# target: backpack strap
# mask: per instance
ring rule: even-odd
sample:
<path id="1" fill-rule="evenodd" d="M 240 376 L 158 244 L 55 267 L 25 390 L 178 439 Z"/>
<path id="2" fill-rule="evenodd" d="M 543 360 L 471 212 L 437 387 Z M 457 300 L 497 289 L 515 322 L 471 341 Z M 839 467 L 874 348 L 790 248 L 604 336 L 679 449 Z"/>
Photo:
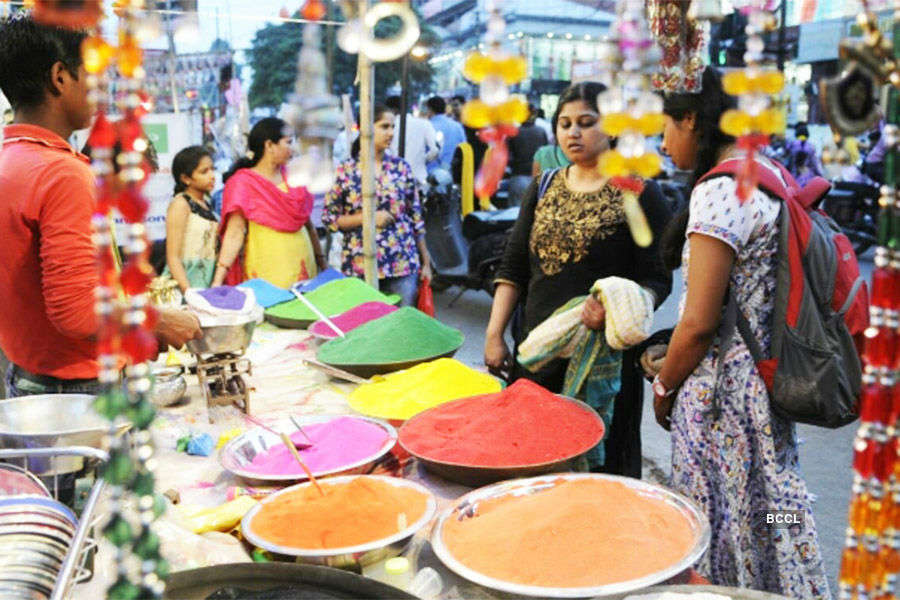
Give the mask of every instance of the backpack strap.
<path id="1" fill-rule="evenodd" d="M 717 358 L 712 399 L 713 419 L 717 420 L 720 414 L 720 409 L 716 395 L 715 388 L 723 371 L 726 354 L 731 347 L 735 330 L 737 330 L 750 353 L 755 364 L 764 360 L 762 348 L 751 329 L 749 322 L 738 305 L 736 297 L 729 289 L 723 318 L 719 331 L 720 342 L 719 347 L 719 354 Z"/>
<path id="2" fill-rule="evenodd" d="M 552 181 L 561 168 L 556 168 L 543 171 L 540 177 L 537 199 L 540 200 L 544 196 Z"/>

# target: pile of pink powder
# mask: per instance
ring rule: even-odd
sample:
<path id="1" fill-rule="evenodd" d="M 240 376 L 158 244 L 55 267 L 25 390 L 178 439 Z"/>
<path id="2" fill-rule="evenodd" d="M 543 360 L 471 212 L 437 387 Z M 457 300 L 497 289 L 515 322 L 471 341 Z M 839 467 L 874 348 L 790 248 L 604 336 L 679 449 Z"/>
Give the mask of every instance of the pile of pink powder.
<path id="1" fill-rule="evenodd" d="M 304 425 L 303 429 L 314 444 L 308 448 L 298 450 L 302 459 L 314 474 L 337 470 L 374 455 L 383 447 L 390 436 L 385 429 L 367 420 L 355 417 L 339 417 L 323 423 Z M 304 472 L 291 453 L 284 444 L 279 444 L 258 455 L 245 468 L 249 471 L 263 475 L 294 475 L 303 476 Z M 290 435 L 292 440 L 300 446 L 310 443 L 299 430 Z"/>
<path id="2" fill-rule="evenodd" d="M 381 302 L 366 302 L 330 319 L 339 329 L 346 333 L 364 324 L 398 310 L 396 306 L 391 305 Z M 325 321 L 317 321 L 308 328 L 309 333 L 325 338 L 334 338 L 339 336 Z"/>

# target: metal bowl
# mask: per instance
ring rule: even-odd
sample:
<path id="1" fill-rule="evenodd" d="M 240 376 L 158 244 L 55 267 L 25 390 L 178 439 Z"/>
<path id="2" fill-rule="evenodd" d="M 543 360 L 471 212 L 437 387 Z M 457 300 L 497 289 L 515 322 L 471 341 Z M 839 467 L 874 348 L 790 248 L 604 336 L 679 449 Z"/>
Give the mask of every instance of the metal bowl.
<path id="1" fill-rule="evenodd" d="M 256 321 L 251 321 L 238 325 L 225 325 L 201 327 L 204 335 L 201 339 L 188 341 L 186 345 L 189 351 L 196 355 L 232 353 L 245 351 L 249 345 L 256 325 Z"/>
<path id="2" fill-rule="evenodd" d="M 265 320 L 279 328 L 290 329 L 306 329 L 317 319 L 294 319 L 286 317 L 281 317 L 270 314 L 267 311 L 264 316 Z"/>
<path id="3" fill-rule="evenodd" d="M 158 407 L 166 407 L 177 403 L 182 400 L 187 388 L 187 384 L 183 374 L 184 370 L 183 367 L 168 367 L 152 371 L 153 375 L 154 383 L 151 394 L 151 401 Z"/>
<path id="4" fill-rule="evenodd" d="M 600 427 L 600 433 L 597 439 L 574 454 L 547 462 L 528 465 L 516 465 L 492 467 L 479 466 L 435 460 L 419 454 L 404 444 L 403 433 L 408 424 L 432 411 L 438 411 L 443 407 L 468 400 L 474 397 L 462 398 L 435 406 L 412 417 L 400 428 L 398 441 L 403 449 L 418 460 L 427 470 L 448 480 L 472 487 L 479 487 L 504 480 L 532 477 L 549 473 L 569 472 L 575 470 L 577 463 L 587 452 L 603 439 L 605 427 L 601 417 L 587 404 L 571 397 L 556 395 L 582 409 L 589 418 L 596 420 Z"/>
<path id="5" fill-rule="evenodd" d="M 367 598 L 416 599 L 413 595 L 378 581 L 347 571 L 318 566 L 272 562 L 268 563 L 241 563 L 220 565 L 172 573 L 166 583 L 165 600 L 203 600 L 222 588 L 233 587 L 248 590 L 260 594 L 270 590 L 271 597 L 275 597 L 275 590 L 286 590 L 282 593 L 297 597 L 304 593 L 325 599 L 336 598 Z"/>
<path id="6" fill-rule="evenodd" d="M 644 589 L 634 593 L 618 595 L 608 600 L 657 600 L 665 593 L 667 598 L 677 598 L 679 594 L 687 595 L 700 593 L 721 595 L 734 600 L 788 600 L 787 597 L 773 593 L 729 587 L 710 585 L 664 585 Z"/>
<path id="7" fill-rule="evenodd" d="M 13 534 L 0 536 L 0 553 L 15 552 L 28 550 L 40 553 L 52 558 L 61 563 L 65 558 L 68 552 L 69 546 L 58 541 L 38 534 L 31 533 L 29 534 Z"/>
<path id="8" fill-rule="evenodd" d="M 110 429 L 109 421 L 95 411 L 93 407 L 94 396 L 83 394 L 45 394 L 19 397 L 0 401 L 0 448 L 15 449 L 49 448 L 65 446 L 84 446 L 98 449 L 102 447 L 104 438 Z M 29 457 L 26 468 L 36 475 L 41 476 L 78 472 L 84 467 L 84 458 L 80 456 L 59 456 L 53 458 Z M 120 432 L 128 428 L 129 424 L 119 425 Z"/>
<path id="9" fill-rule="evenodd" d="M 257 455 L 283 443 L 280 437 L 261 427 L 256 427 L 234 438 L 224 445 L 219 454 L 219 461 L 224 469 L 242 478 L 254 483 L 293 482 L 307 479 L 306 474 L 266 475 L 245 468 Z M 367 473 L 375 462 L 393 449 L 397 441 L 397 432 L 394 427 L 383 421 L 372 418 L 354 415 L 353 418 L 364 420 L 380 427 L 386 431 L 388 438 L 382 446 L 374 453 L 355 462 L 336 469 L 312 472 L 316 478 L 337 475 L 346 475 Z M 295 417 L 298 423 L 303 426 L 326 422 L 349 415 L 318 415 Z M 289 419 L 283 419 L 271 427 L 276 431 L 293 432 L 297 429 Z"/>
<path id="10" fill-rule="evenodd" d="M 427 497 L 427 502 L 424 514 L 416 521 L 403 530 L 391 536 L 357 546 L 329 549 L 304 549 L 282 546 L 272 543 L 257 535 L 252 526 L 253 519 L 263 506 L 281 495 L 313 484 L 308 482 L 286 488 L 266 498 L 252 508 L 243 518 L 241 524 L 241 532 L 247 540 L 256 546 L 277 554 L 295 558 L 296 562 L 307 563 L 340 568 L 353 568 L 366 566 L 387 558 L 399 555 L 406 549 L 415 534 L 432 520 L 437 510 L 437 503 L 431 492 L 420 484 L 400 478 L 375 475 L 355 475 L 330 478 L 320 483 L 324 486 L 348 482 L 360 477 L 378 479 L 389 485 L 414 489 Z M 297 527 L 302 527 L 304 523 L 296 523 Z"/>
<path id="11" fill-rule="evenodd" d="M 583 474 L 569 473 L 503 482 L 476 490 L 458 499 L 441 514 L 432 534 L 431 543 L 435 553 L 445 566 L 466 579 L 482 586 L 518 595 L 548 598 L 581 598 L 619 594 L 642 589 L 669 579 L 681 573 L 695 563 L 705 552 L 710 542 L 710 525 L 704 514 L 688 499 L 659 485 L 621 476 L 587 473 Z M 566 480 L 589 479 L 602 479 L 620 482 L 645 495 L 653 496 L 678 510 L 688 522 L 694 535 L 693 544 L 687 553 L 675 564 L 654 573 L 635 579 L 597 586 L 564 588 L 527 585 L 496 579 L 468 567 L 461 562 L 452 554 L 443 541 L 444 523 L 451 518 L 456 518 L 455 514 L 461 505 L 470 506 L 479 500 L 504 496 L 536 493 L 562 479 Z"/>

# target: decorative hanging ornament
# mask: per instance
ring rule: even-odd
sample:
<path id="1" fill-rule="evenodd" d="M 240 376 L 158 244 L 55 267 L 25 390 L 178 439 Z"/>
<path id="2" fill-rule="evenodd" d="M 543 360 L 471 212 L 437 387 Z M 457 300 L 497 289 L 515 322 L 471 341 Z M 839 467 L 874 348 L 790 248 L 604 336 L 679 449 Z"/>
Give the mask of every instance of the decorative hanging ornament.
<path id="1" fill-rule="evenodd" d="M 326 61 L 321 49 L 318 23 L 308 23 L 304 26 L 303 43 L 298 60 L 298 73 L 294 93 L 290 97 L 285 119 L 296 131 L 300 147 L 300 155 L 287 165 L 288 183 L 291 187 L 305 186 L 312 194 L 326 193 L 333 184 L 332 151 L 334 141 L 339 131 L 342 118 L 339 99 L 330 93 L 327 86 L 327 70 Z M 308 13 L 324 16 L 323 12 L 313 6 Z M 317 2 L 311 0 L 304 7 L 304 11 Z"/>
<path id="2" fill-rule="evenodd" d="M 148 430 L 156 414 L 149 397 L 152 384 L 146 361 L 157 354 L 157 341 L 152 332 L 156 318 L 146 293 L 153 271 L 149 263 L 144 220 L 149 206 L 141 191 L 147 176 L 144 153 L 149 146 L 139 119 L 146 111 L 146 96 L 141 90 L 140 79 L 143 75 L 142 54 L 136 35 L 142 0 L 119 0 L 113 5 L 119 18 L 118 48 L 111 47 L 95 30 L 82 44 L 82 58 L 88 73 L 89 101 L 99 111 L 87 141 L 92 149 L 92 168 L 96 176 L 97 198 L 93 223 L 100 286 L 96 292 L 96 311 L 100 321 L 97 339 L 100 390 L 93 407 L 111 421 L 108 436 L 110 455 L 101 472 L 110 489 L 110 518 L 102 533 L 116 548 L 115 562 L 119 567 L 118 576 L 107 592 L 108 599 L 161 598 L 169 568 L 159 553 L 159 543 L 148 527 L 163 512 L 165 505 L 154 493 L 153 448 Z M 118 81 L 120 121 L 111 122 L 106 114 L 109 98 L 107 70 L 114 59 L 124 80 Z M 109 212 L 116 207 L 128 223 L 126 240 L 122 240 L 128 259 L 121 273 Z M 121 425 L 127 421 L 133 427 L 127 435 L 116 435 Z M 120 296 L 126 299 L 124 311 L 117 311 L 115 303 Z M 131 513 L 131 503 L 138 508 L 136 518 Z M 136 501 L 128 504 L 125 496 L 133 496 Z M 130 524 L 136 520 L 141 526 L 136 529 Z"/>
<path id="3" fill-rule="evenodd" d="M 499 2 L 488 2 L 490 14 L 485 37 L 487 52 L 473 51 L 467 56 L 463 69 L 464 77 L 479 85 L 479 96 L 467 102 L 462 108 L 461 119 L 467 126 L 481 130 L 478 137 L 489 146 L 475 179 L 475 193 L 479 198 L 483 207 L 489 206 L 489 199 L 497 191 L 508 161 L 507 139 L 516 135 L 520 124 L 529 118 L 529 109 L 526 99 L 520 95 L 511 93 L 510 88 L 527 77 L 527 64 L 525 58 L 505 51 L 501 44 L 506 25 L 499 8 Z"/>
<path id="4" fill-rule="evenodd" d="M 823 104 L 838 143 L 841 136 L 859 133 L 875 122 L 873 116 L 883 86 L 887 102 L 883 113 L 887 121 L 882 131 L 885 147 L 885 183 L 880 190 L 877 235 L 868 328 L 865 332 L 863 387 L 860 396 L 860 423 L 854 442 L 852 498 L 848 510 L 849 528 L 842 556 L 838 585 L 841 598 L 893 599 L 898 597 L 900 572 L 900 411 L 900 386 L 896 378 L 900 363 L 900 200 L 897 190 L 898 124 L 900 117 L 900 92 L 896 86 L 900 78 L 897 68 L 897 56 L 878 29 L 872 7 L 865 2 L 858 20 L 864 35 L 863 42 L 841 40 L 841 58 L 847 62 L 838 77 L 823 82 Z M 900 40 L 900 23 L 895 12 L 893 26 L 894 41 Z M 836 160 L 840 151 L 832 151 L 828 162 Z"/>
<path id="5" fill-rule="evenodd" d="M 668 92 L 686 92 L 695 93 L 701 91 L 701 77 L 705 67 L 703 57 L 708 39 L 708 21 L 721 20 L 721 8 L 718 0 L 694 0 L 689 4 L 684 0 L 647 0 L 646 8 L 650 31 L 659 46 L 661 57 L 652 78 L 653 87 L 658 90 Z"/>
<path id="6" fill-rule="evenodd" d="M 98 24 L 103 12 L 101 0 L 81 0 L 77 1 L 67 0 L 35 0 L 32 11 L 32 15 L 35 21 L 48 25 L 74 29 L 80 29 L 93 28 Z"/>
<path id="7" fill-rule="evenodd" d="M 785 82 L 784 75 L 772 67 L 762 65 L 764 42 L 760 34 L 775 28 L 776 22 L 769 12 L 773 8 L 767 0 L 751 0 L 740 10 L 749 17 L 746 31 L 748 35 L 747 48 L 744 58 L 747 65 L 745 69 L 729 72 L 722 77 L 722 84 L 725 92 L 738 98 L 738 108 L 728 110 L 721 116 L 719 125 L 722 131 L 737 138 L 738 147 L 745 151 L 745 156 L 736 177 L 737 194 L 741 202 L 745 202 L 756 188 L 758 179 L 755 153 L 768 144 L 771 135 L 783 134 L 786 126 L 784 110 L 775 104 L 774 99 L 783 90 Z"/>
<path id="8" fill-rule="evenodd" d="M 340 48 L 351 55 L 361 52 L 374 62 L 386 62 L 399 59 L 410 51 L 419 38 L 421 32 L 417 16 L 410 7 L 408 1 L 383 1 L 374 5 L 364 14 L 360 16 L 358 4 L 352 0 L 345 0 L 342 5 L 347 21 L 338 31 L 336 38 Z M 375 36 L 375 29 L 379 22 L 392 16 L 401 20 L 400 30 L 391 38 L 380 38 Z"/>
<path id="9" fill-rule="evenodd" d="M 664 127 L 662 99 L 652 91 L 649 70 L 658 64 L 659 52 L 645 20 L 643 1 L 625 0 L 618 5 L 618 17 L 613 27 L 614 37 L 605 43 L 603 50 L 608 67 L 601 77 L 609 89 L 599 95 L 598 104 L 603 132 L 617 140 L 616 148 L 605 151 L 600 157 L 598 168 L 622 194 L 624 211 L 631 234 L 636 244 L 645 247 L 652 243 L 653 236 L 638 200 L 644 188 L 644 179 L 653 177 L 661 170 L 661 157 L 648 145 L 646 137 L 661 134 Z"/>
<path id="10" fill-rule="evenodd" d="M 863 10 L 856 19 L 863 35 L 861 40 L 841 39 L 839 55 L 845 63 L 840 73 L 834 77 L 822 79 L 820 83 L 820 103 L 826 118 L 833 130 L 836 148 L 840 148 L 842 137 L 862 134 L 876 125 L 884 111 L 879 109 L 879 97 L 882 86 L 888 83 L 900 87 L 900 71 L 893 55 L 892 43 L 882 33 L 878 26 L 876 15 L 870 10 Z M 845 164 L 849 162 L 849 155 L 846 151 L 826 149 L 822 155 L 822 162 L 827 166 L 834 164 Z"/>

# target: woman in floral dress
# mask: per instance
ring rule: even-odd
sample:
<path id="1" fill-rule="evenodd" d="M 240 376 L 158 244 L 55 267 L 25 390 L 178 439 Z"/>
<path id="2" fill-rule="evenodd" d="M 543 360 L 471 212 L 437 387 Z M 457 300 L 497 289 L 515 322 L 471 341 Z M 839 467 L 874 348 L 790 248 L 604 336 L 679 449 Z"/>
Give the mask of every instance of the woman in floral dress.
<path id="1" fill-rule="evenodd" d="M 417 185 L 410 166 L 404 159 L 392 154 L 389 149 L 394 133 L 395 115 L 385 107 L 377 105 L 374 109 L 374 136 L 376 175 L 376 224 L 377 268 L 381 291 L 400 295 L 405 306 L 415 303 L 419 279 L 431 279 L 431 262 L 425 243 L 425 231 Z M 333 231 L 340 231 L 343 235 L 342 268 L 345 275 L 363 277 L 365 273 L 362 238 L 362 195 L 360 170 L 358 162 L 360 143 L 357 138 L 351 153 L 352 158 L 338 166 L 333 187 L 326 197 L 326 207 L 321 220 Z"/>
<path id="2" fill-rule="evenodd" d="M 715 584 L 764 590 L 795 598 L 831 598 L 812 516 L 811 498 L 799 471 L 795 426 L 772 412 L 764 383 L 738 331 L 725 357 L 719 356 L 718 330 L 727 293 L 733 293 L 764 350 L 768 350 L 776 280 L 779 202 L 757 189 L 743 204 L 737 198 L 735 180 L 718 176 L 693 187 L 688 213 L 675 220 L 661 245 L 669 266 L 683 265 L 685 287 L 680 318 L 669 345 L 667 357 L 653 386 L 656 421 L 672 432 L 673 488 L 696 501 L 710 520 L 713 535 L 710 548 L 698 569 Z M 719 115 L 732 105 L 715 71 L 709 67 L 703 77 L 703 91 L 696 94 L 667 94 L 665 101 L 666 122 L 663 149 L 680 169 L 694 169 L 694 181 L 723 160 L 740 156 L 732 139 L 718 130 Z M 766 523 L 765 514 L 783 510 L 802 511 L 806 522 L 782 529 Z M 756 166 L 780 174 L 776 165 L 761 157 Z"/>

